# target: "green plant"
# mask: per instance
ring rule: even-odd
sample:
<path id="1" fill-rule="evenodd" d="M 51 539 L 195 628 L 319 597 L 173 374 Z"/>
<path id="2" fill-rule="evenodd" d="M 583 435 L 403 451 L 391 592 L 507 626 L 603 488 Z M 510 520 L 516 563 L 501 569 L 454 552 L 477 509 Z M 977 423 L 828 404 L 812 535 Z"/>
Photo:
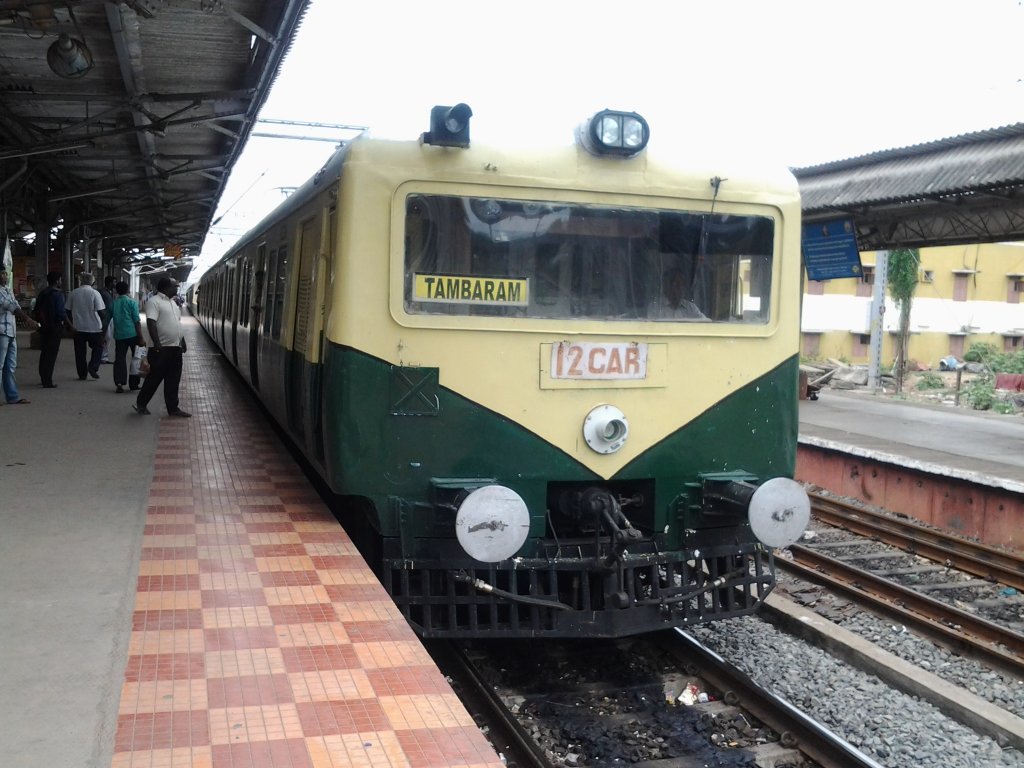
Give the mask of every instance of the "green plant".
<path id="1" fill-rule="evenodd" d="M 894 367 L 897 392 L 902 392 L 906 372 L 911 309 L 913 296 L 917 286 L 920 266 L 920 256 L 917 249 L 896 248 L 890 252 L 888 258 L 888 285 L 890 295 L 900 310 L 899 326 Z"/>
<path id="2" fill-rule="evenodd" d="M 994 385 L 994 379 L 988 376 L 984 376 L 974 380 L 963 389 L 963 398 L 974 410 L 990 410 L 997 401 Z"/>
<path id="3" fill-rule="evenodd" d="M 969 362 L 973 362 L 988 363 L 990 359 L 997 355 L 998 353 L 994 345 L 983 342 L 976 342 L 971 344 L 964 356 L 964 361 Z"/>
<path id="4" fill-rule="evenodd" d="M 1012 353 L 1005 353 L 998 351 L 994 345 L 982 342 L 972 343 L 963 359 L 968 362 L 978 362 L 988 366 L 993 372 L 1004 373 L 1024 373 L 1024 350 L 1018 350 Z"/>
<path id="5" fill-rule="evenodd" d="M 918 379 L 916 387 L 919 390 L 943 389 L 946 385 L 942 377 L 935 373 L 931 372 L 924 372 Z"/>
<path id="6" fill-rule="evenodd" d="M 1012 403 L 1000 400 L 993 403 L 992 410 L 997 413 L 1002 414 L 1012 414 L 1016 413 L 1016 408 Z"/>
<path id="7" fill-rule="evenodd" d="M 993 372 L 1006 373 L 1024 373 L 1024 350 L 1020 350 L 1011 354 L 1001 353 L 995 354 L 988 362 Z"/>

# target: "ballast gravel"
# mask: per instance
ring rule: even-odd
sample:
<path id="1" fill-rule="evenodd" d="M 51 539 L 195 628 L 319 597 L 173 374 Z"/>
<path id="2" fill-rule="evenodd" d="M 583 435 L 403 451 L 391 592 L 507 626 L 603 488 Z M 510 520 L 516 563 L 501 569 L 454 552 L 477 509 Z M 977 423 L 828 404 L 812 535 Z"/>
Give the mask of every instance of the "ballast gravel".
<path id="1" fill-rule="evenodd" d="M 821 650 L 776 629 L 771 623 L 757 617 L 748 616 L 691 628 L 689 633 L 751 676 L 758 683 L 814 717 L 882 765 L 893 768 L 1024 768 L 1024 754 L 1014 749 L 1000 747 L 993 739 L 979 734 L 947 717 L 929 703 L 889 687 L 876 677 L 852 667 Z M 902 631 L 894 631 L 884 624 L 865 630 L 881 635 L 889 628 L 884 648 L 913 662 L 918 638 Z M 995 681 L 978 675 L 964 686 L 983 696 L 982 688 Z M 946 662 L 933 657 L 923 661 L 940 666 Z M 894 649 L 901 637 L 909 645 L 902 650 Z M 1009 699 L 1016 701 L 1022 693 L 1015 689 Z M 879 621 L 863 615 L 857 622 Z M 930 671 L 946 676 L 934 668 Z"/>
<path id="2" fill-rule="evenodd" d="M 873 644 L 939 677 L 945 681 L 987 701 L 1019 717 L 1024 718 L 1024 681 L 1007 676 L 976 661 L 963 657 L 916 634 L 904 625 L 893 623 L 864 610 L 844 610 L 847 601 L 841 599 L 824 615 L 833 623 L 864 638 Z M 786 574 L 779 577 L 780 592 L 790 599 L 803 604 L 800 594 L 787 594 L 791 590 L 807 583 Z"/>

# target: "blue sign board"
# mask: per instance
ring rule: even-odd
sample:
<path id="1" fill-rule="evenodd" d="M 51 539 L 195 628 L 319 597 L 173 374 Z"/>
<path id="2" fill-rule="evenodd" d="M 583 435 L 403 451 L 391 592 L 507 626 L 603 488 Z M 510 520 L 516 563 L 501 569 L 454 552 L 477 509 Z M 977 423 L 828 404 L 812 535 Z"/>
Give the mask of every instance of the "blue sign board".
<path id="1" fill-rule="evenodd" d="M 860 278 L 863 274 L 853 221 L 848 219 L 839 219 L 825 222 L 805 223 L 803 227 L 801 248 L 808 279 L 818 281 L 839 278 Z"/>

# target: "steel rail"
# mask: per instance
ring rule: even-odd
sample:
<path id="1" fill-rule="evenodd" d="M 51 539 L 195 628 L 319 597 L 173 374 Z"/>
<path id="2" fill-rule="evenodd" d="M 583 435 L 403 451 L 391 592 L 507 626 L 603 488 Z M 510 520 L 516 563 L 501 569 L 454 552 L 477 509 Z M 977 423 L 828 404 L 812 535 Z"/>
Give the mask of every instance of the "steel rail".
<path id="1" fill-rule="evenodd" d="M 776 558 L 776 566 L 801 577 L 852 597 L 858 601 L 866 601 L 898 620 L 944 641 L 944 645 L 971 655 L 1020 679 L 1024 674 L 1024 635 L 981 618 L 802 545 L 791 545 L 794 561 Z"/>
<path id="2" fill-rule="evenodd" d="M 801 752 L 826 768 L 882 768 L 881 765 L 783 699 L 767 691 L 745 674 L 681 629 L 670 630 L 685 644 L 685 653 L 699 665 L 699 675 L 727 695 L 730 691 L 738 696 L 742 707 L 774 730 L 784 739 L 794 738 Z"/>
<path id="3" fill-rule="evenodd" d="M 451 641 L 443 640 L 424 641 L 424 645 L 440 669 L 457 683 L 460 689 L 459 697 L 476 721 L 484 720 L 489 729 L 489 739 L 495 748 L 500 748 L 495 742 L 500 738 L 507 753 L 502 753 L 507 764 L 532 768 L 553 768 L 553 764 L 511 713 L 491 686 L 481 676 L 462 650 Z"/>
<path id="4" fill-rule="evenodd" d="M 1024 557 L 948 533 L 929 528 L 911 521 L 898 520 L 886 515 L 811 493 L 812 507 L 815 518 L 830 525 L 846 529 L 932 560 L 952 566 L 962 571 L 1024 591 Z"/>

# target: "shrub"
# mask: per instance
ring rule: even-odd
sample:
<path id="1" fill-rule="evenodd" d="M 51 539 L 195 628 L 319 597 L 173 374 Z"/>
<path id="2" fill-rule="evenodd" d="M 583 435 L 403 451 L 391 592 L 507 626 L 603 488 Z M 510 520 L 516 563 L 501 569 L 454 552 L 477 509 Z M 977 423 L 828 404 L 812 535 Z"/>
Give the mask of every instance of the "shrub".
<path id="1" fill-rule="evenodd" d="M 999 352 L 994 345 L 986 343 L 973 343 L 964 356 L 964 360 L 968 362 L 979 362 L 988 366 L 993 372 L 1004 373 L 1024 373 L 1024 350 L 1019 350 L 1011 354 Z"/>
<path id="2" fill-rule="evenodd" d="M 974 342 L 963 356 L 964 361 L 969 362 L 975 362 L 986 363 L 998 353 L 994 345 L 982 342 Z"/>
<path id="3" fill-rule="evenodd" d="M 1012 354 L 1001 354 L 997 356 L 997 360 L 992 363 L 993 371 L 1003 373 L 1024 373 L 1024 350 L 1019 350 Z"/>
<path id="4" fill-rule="evenodd" d="M 963 398 L 974 410 L 990 410 L 997 401 L 994 385 L 994 378 L 986 376 L 974 380 L 964 388 L 963 394 Z"/>
<path id="5" fill-rule="evenodd" d="M 933 372 L 923 372 L 915 385 L 918 390 L 922 390 L 941 389 L 945 388 L 945 382 L 941 376 Z"/>

